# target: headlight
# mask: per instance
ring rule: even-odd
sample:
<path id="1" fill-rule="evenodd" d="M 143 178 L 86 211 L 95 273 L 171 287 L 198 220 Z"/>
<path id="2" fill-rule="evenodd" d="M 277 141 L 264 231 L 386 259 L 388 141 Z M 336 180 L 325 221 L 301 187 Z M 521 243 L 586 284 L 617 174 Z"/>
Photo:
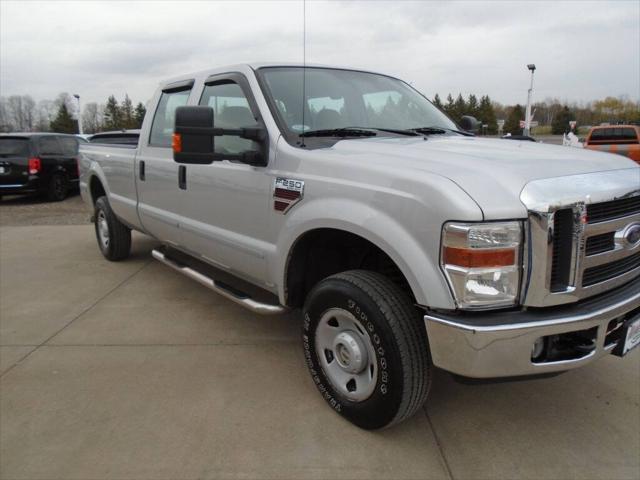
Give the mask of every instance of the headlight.
<path id="1" fill-rule="evenodd" d="M 448 223 L 444 226 L 442 238 L 441 265 L 456 299 L 458 306 L 465 309 L 499 307 L 510 306 L 516 304 L 520 286 L 522 223 L 515 221 L 508 222 L 482 223 Z"/>

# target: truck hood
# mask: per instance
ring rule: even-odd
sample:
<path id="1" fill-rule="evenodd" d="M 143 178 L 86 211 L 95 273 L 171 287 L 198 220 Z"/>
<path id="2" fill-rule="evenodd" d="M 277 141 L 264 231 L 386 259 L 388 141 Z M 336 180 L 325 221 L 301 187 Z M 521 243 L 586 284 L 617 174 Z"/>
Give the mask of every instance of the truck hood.
<path id="1" fill-rule="evenodd" d="M 391 176 L 396 169 L 414 169 L 443 176 L 456 183 L 477 202 L 483 213 L 485 219 L 521 218 L 526 216 L 526 209 L 520 200 L 520 194 L 525 185 L 533 180 L 638 167 L 634 162 L 623 156 L 577 148 L 543 144 L 527 141 L 522 141 L 455 136 L 433 136 L 425 138 L 419 137 L 399 138 L 384 137 L 339 141 L 332 148 L 337 154 L 360 160 L 370 165 L 374 163 L 388 167 Z"/>

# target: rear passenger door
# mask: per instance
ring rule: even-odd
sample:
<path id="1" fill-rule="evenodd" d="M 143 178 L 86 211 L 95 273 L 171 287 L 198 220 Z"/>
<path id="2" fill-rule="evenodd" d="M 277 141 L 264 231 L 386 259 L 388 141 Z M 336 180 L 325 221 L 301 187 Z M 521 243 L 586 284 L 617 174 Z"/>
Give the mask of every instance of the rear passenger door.
<path id="1" fill-rule="evenodd" d="M 176 107 L 186 105 L 194 83 L 192 79 L 167 85 L 156 99 L 156 107 L 150 128 L 141 132 L 138 155 L 135 160 L 135 171 L 138 194 L 138 209 L 142 225 L 146 231 L 162 241 L 176 245 L 181 245 L 181 236 L 179 228 L 180 204 L 182 191 L 179 186 L 179 166 L 174 160 L 171 146 Z"/>

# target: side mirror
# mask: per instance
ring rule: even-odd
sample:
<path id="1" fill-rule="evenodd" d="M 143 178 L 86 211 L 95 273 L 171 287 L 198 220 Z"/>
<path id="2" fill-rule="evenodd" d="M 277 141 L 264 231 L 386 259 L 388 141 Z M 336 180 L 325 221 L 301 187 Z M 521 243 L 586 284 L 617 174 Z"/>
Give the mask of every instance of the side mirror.
<path id="1" fill-rule="evenodd" d="M 267 131 L 263 126 L 259 125 L 237 128 L 215 128 L 214 123 L 214 112 L 212 108 L 207 106 L 185 106 L 176 108 L 175 124 L 172 144 L 174 161 L 178 163 L 197 164 L 209 164 L 214 161 L 229 160 L 234 160 L 256 166 L 265 166 L 267 161 Z M 215 154 L 215 136 L 235 136 L 262 144 L 260 151 L 248 151 L 235 154 Z"/>
<path id="2" fill-rule="evenodd" d="M 465 115 L 461 118 L 460 125 L 461 128 L 466 131 L 475 133 L 479 130 L 480 123 L 477 119 L 472 116 Z"/>
<path id="3" fill-rule="evenodd" d="M 177 108 L 175 114 L 175 125 L 172 144 L 174 161 L 178 163 L 199 164 L 211 164 L 214 160 L 214 113 L 212 108 L 207 106 L 183 106 Z"/>

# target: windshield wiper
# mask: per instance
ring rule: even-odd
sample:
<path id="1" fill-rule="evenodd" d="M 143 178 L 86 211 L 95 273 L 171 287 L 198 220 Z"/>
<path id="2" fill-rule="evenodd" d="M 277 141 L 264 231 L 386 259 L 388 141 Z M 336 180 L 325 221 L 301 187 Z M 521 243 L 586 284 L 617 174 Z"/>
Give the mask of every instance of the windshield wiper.
<path id="1" fill-rule="evenodd" d="M 377 131 L 397 134 L 407 136 L 418 136 L 422 134 L 412 130 L 402 129 L 397 129 L 377 127 L 341 127 L 343 128 L 316 130 L 305 132 L 299 136 L 305 137 L 318 136 L 375 136 Z"/>
<path id="2" fill-rule="evenodd" d="M 299 134 L 300 137 L 367 137 L 376 136 L 377 134 L 370 129 L 351 127 L 349 128 L 323 129 L 308 131 Z"/>
<path id="3" fill-rule="evenodd" d="M 476 136 L 472 133 L 444 127 L 434 126 L 429 126 L 427 127 L 421 127 L 409 129 L 411 131 L 416 132 L 420 134 L 426 135 L 435 134 L 444 134 L 448 132 L 452 132 L 460 134 L 466 136 Z"/>

